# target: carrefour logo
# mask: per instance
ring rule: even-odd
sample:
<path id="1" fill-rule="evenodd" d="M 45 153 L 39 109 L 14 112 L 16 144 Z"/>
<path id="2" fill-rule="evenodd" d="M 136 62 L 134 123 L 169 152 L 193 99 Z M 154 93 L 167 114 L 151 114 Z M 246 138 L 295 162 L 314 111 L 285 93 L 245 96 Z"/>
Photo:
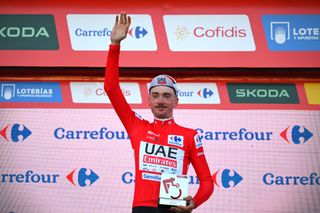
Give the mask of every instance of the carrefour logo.
<path id="1" fill-rule="evenodd" d="M 264 174 L 262 178 L 263 183 L 266 185 L 275 185 L 279 186 L 288 185 L 313 185 L 320 186 L 320 177 L 318 174 L 318 173 L 313 172 L 308 175 L 303 176 L 295 175 L 281 175 L 277 174 L 277 175 L 271 172 L 267 172 L 269 173 Z"/>
<path id="2" fill-rule="evenodd" d="M 217 86 L 216 83 L 210 83 L 205 82 L 201 83 L 179 83 L 179 88 L 178 86 L 177 94 L 179 98 L 179 103 L 182 104 L 218 104 L 220 103 L 220 99 Z"/>
<path id="3" fill-rule="evenodd" d="M 219 170 L 212 175 L 214 182 L 219 188 L 221 184 L 223 188 L 233 188 L 237 186 L 243 179 L 243 178 L 239 173 L 234 170 L 227 169 L 223 169 L 221 173 L 220 170 Z"/>
<path id="4" fill-rule="evenodd" d="M 319 23 L 320 15 L 264 15 L 262 18 L 265 31 L 268 43 L 269 49 L 276 51 L 287 50 L 287 51 L 292 50 L 300 51 L 307 50 L 320 50 L 320 32 Z"/>
<path id="5" fill-rule="evenodd" d="M 11 124 L 4 126 L 0 132 L 0 136 L 5 139 L 5 141 L 9 142 L 10 141 L 17 143 L 17 142 L 21 142 L 27 139 L 32 133 L 25 125 L 17 123 L 13 123 L 15 124 Z"/>
<path id="6" fill-rule="evenodd" d="M 307 142 L 313 135 L 313 133 L 309 131 L 306 127 L 298 125 L 293 125 L 295 126 L 290 126 L 288 127 L 280 133 L 280 135 L 284 140 L 290 144 L 303 144 Z"/>
<path id="7" fill-rule="evenodd" d="M 138 39 L 142 38 L 147 35 L 148 31 L 143 27 L 142 26 L 139 26 L 131 28 L 128 32 L 128 34 L 134 38 L 136 38 Z"/>
<path id="8" fill-rule="evenodd" d="M 211 97 L 214 93 L 211 89 L 207 88 L 202 88 L 204 89 L 200 89 L 197 94 L 201 97 L 205 98 L 206 99 Z"/>
<path id="9" fill-rule="evenodd" d="M 219 130 L 215 131 L 207 130 L 200 128 L 195 128 L 198 133 L 201 140 L 212 141 L 239 141 L 237 142 L 246 141 L 254 141 L 258 142 L 261 141 L 270 142 L 272 137 L 273 133 L 272 131 L 253 131 L 246 128 L 241 128 L 237 130 L 231 131 L 223 131 Z"/>
<path id="10" fill-rule="evenodd" d="M 168 135 L 168 144 L 175 145 L 181 147 L 185 146 L 183 145 L 184 143 L 184 137 L 180 135 Z"/>
<path id="11" fill-rule="evenodd" d="M 108 28 L 96 29 L 91 29 L 93 28 L 88 29 L 79 27 L 80 28 L 75 29 L 74 34 L 79 37 L 110 37 L 112 33 L 112 30 Z M 142 26 L 136 26 L 138 27 L 134 27 L 129 30 L 128 33 L 131 37 L 138 39 L 142 38 L 148 33 L 146 29 Z"/>
<path id="12" fill-rule="evenodd" d="M 67 180 L 69 180 L 70 183 L 75 186 L 77 185 L 81 187 L 87 187 L 91 185 L 99 179 L 99 177 L 93 170 L 84 168 L 79 168 L 81 169 L 75 169 L 66 176 Z"/>
<path id="13" fill-rule="evenodd" d="M 45 173 L 37 172 L 33 170 L 27 170 L 26 172 L 14 173 L 0 173 L 0 183 L 5 183 L 14 184 L 19 183 L 44 184 L 57 184 L 61 175 L 57 173 Z M 66 177 L 66 178 L 71 184 L 75 186 L 86 187 L 90 186 L 94 183 L 99 179 L 99 177 L 93 170 L 85 168 L 81 168 L 79 169 L 75 169 L 69 173 Z"/>
<path id="14" fill-rule="evenodd" d="M 111 36 L 115 20 L 116 14 L 67 14 L 67 20 L 69 31 L 71 41 L 72 49 L 78 51 L 85 51 L 89 50 L 96 51 L 104 51 L 109 49 L 108 41 L 106 38 Z M 153 51 L 157 50 L 157 47 L 151 16 L 147 15 L 148 14 L 134 15 L 130 14 L 131 18 L 136 25 L 132 26 L 128 31 L 128 35 L 122 46 L 122 50 L 139 51 Z"/>
<path id="15" fill-rule="evenodd" d="M 96 140 L 102 140 L 100 141 L 109 140 L 128 140 L 129 136 L 125 131 L 121 131 L 111 130 L 105 127 L 101 127 L 100 129 L 88 130 L 73 130 L 67 129 L 63 127 L 59 127 L 54 130 L 53 134 L 56 139 L 61 140 L 75 141 Z"/>
<path id="16" fill-rule="evenodd" d="M 60 175 L 58 174 L 47 174 L 49 173 L 43 174 L 35 172 L 32 170 L 28 170 L 28 171 L 21 173 L 8 173 L 0 174 L 0 182 L 3 183 L 11 183 L 9 184 L 18 183 L 29 183 L 36 184 L 40 183 L 49 184 L 56 184 Z"/>

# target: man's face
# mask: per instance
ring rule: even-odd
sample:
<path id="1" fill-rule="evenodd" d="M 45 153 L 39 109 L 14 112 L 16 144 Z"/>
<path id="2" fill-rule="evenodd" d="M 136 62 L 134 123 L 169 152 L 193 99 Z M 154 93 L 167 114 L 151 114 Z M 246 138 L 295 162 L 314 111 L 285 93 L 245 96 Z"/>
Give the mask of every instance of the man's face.
<path id="1" fill-rule="evenodd" d="M 165 118 L 172 118 L 173 116 L 173 110 L 176 106 L 178 103 L 178 99 L 175 94 L 173 89 L 169 87 L 165 86 L 156 86 L 151 89 L 149 95 L 148 99 L 149 105 L 153 114 L 156 118 L 164 119 Z"/>

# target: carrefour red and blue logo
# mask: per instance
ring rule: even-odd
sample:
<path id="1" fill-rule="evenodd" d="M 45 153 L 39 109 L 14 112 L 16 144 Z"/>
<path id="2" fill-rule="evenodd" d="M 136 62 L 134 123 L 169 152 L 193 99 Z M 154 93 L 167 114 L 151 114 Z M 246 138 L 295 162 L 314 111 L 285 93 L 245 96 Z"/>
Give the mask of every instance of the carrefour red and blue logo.
<path id="1" fill-rule="evenodd" d="M 177 146 L 182 147 L 183 147 L 183 145 L 184 137 L 180 135 L 168 135 L 168 144 Z"/>
<path id="2" fill-rule="evenodd" d="M 3 127 L 0 131 L 0 136 L 7 142 L 12 142 L 16 143 L 25 141 L 32 133 L 32 131 L 26 126 L 22 124 L 16 123 L 12 124 L 9 124 Z"/>
<path id="3" fill-rule="evenodd" d="M 129 30 L 128 33 L 131 37 L 139 39 L 145 37 L 147 35 L 148 31 L 144 28 L 141 26 L 136 26 L 138 27 L 134 27 Z"/>
<path id="4" fill-rule="evenodd" d="M 206 99 L 211 97 L 214 93 L 211 89 L 205 88 L 201 89 L 196 93 L 202 98 L 205 98 Z"/>
<path id="5" fill-rule="evenodd" d="M 225 169 L 221 171 L 219 170 L 212 175 L 212 178 L 214 182 L 218 187 L 222 186 L 224 188 L 233 188 L 237 186 L 243 179 L 243 178 L 237 171 L 229 169 Z"/>
<path id="6" fill-rule="evenodd" d="M 300 144 L 304 144 L 310 140 L 312 138 L 313 134 L 312 132 L 305 127 L 303 126 L 297 125 L 293 125 L 295 126 L 290 126 L 280 133 L 280 135 L 287 143 L 292 144 L 296 144 L 296 145 Z"/>
<path id="7" fill-rule="evenodd" d="M 99 176 L 91 169 L 83 168 L 79 168 L 81 169 L 75 169 L 69 173 L 66 177 L 72 185 L 76 186 L 85 187 L 91 186 L 91 185 L 99 179 Z"/>

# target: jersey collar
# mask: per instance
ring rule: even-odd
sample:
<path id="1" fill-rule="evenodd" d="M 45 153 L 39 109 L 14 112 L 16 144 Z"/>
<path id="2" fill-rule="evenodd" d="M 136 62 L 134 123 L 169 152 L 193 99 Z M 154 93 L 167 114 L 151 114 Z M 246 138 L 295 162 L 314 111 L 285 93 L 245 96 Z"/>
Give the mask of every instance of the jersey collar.
<path id="1" fill-rule="evenodd" d="M 166 125 L 170 125 L 174 124 L 174 119 L 172 118 L 168 118 L 164 119 L 154 118 L 154 124 L 163 126 Z"/>

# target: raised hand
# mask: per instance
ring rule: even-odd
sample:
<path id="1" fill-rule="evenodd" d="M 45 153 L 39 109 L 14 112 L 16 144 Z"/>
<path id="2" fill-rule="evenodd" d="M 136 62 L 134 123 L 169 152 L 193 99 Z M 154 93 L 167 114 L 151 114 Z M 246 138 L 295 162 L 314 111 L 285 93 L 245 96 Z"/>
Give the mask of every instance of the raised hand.
<path id="1" fill-rule="evenodd" d="M 120 20 L 118 14 L 116 17 L 115 23 L 113 27 L 112 33 L 110 38 L 111 42 L 111 44 L 120 44 L 122 40 L 126 38 L 129 27 L 131 23 L 131 18 L 129 15 L 128 17 L 126 13 L 121 13 L 120 16 Z"/>

